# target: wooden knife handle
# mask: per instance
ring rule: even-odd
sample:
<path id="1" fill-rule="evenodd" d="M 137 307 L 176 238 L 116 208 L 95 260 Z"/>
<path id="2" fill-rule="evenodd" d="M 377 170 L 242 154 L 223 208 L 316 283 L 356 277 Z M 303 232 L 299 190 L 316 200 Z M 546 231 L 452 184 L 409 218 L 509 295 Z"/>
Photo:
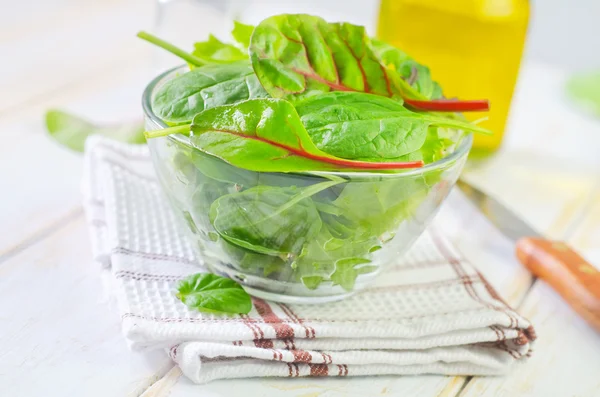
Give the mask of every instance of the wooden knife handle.
<path id="1" fill-rule="evenodd" d="M 517 256 L 522 264 L 528 268 L 533 274 L 547 283 L 561 295 L 570 306 L 593 326 L 596 330 L 600 332 L 600 272 L 565 243 L 536 238 L 525 237 L 517 241 Z"/>

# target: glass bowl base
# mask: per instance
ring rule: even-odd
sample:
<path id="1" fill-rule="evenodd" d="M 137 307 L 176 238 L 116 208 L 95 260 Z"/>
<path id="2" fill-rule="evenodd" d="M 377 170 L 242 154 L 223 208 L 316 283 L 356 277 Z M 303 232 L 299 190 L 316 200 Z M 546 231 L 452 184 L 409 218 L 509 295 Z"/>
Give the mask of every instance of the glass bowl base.
<path id="1" fill-rule="evenodd" d="M 301 283 L 269 279 L 245 273 L 228 265 L 218 262 L 214 262 L 206 265 L 213 272 L 230 278 L 240 283 L 250 295 L 266 300 L 284 303 L 301 304 L 318 304 L 342 300 L 358 292 L 370 284 L 377 275 L 379 271 L 361 275 L 356 279 L 355 285 L 352 291 L 345 290 L 338 285 L 334 285 L 330 282 L 323 282 L 318 288 L 311 290 Z"/>
<path id="2" fill-rule="evenodd" d="M 320 304 L 338 301 L 345 299 L 350 296 L 355 294 L 358 291 L 353 291 L 342 294 L 327 296 L 299 296 L 285 295 L 254 288 L 244 284 L 244 289 L 252 296 L 266 300 L 275 302 L 291 304 Z"/>

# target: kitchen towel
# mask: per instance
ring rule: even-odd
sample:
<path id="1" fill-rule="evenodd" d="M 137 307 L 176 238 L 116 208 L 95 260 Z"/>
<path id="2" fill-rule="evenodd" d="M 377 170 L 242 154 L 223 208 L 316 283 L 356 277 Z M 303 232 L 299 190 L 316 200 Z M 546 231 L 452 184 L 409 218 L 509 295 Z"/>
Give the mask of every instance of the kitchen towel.
<path id="1" fill-rule="evenodd" d="M 206 270 L 186 239 L 183 229 L 158 184 L 146 146 L 122 144 L 96 136 L 87 141 L 85 159 L 84 199 L 95 259 L 109 276 L 119 309 L 125 338 L 133 349 L 164 348 L 192 381 L 202 383 L 216 379 L 246 377 L 348 376 L 398 374 L 492 375 L 505 373 L 512 364 L 529 357 L 535 334 L 529 322 L 506 305 L 480 273 L 447 240 L 438 227 L 441 222 L 460 222 L 460 216 L 451 219 L 438 217 L 404 257 L 382 272 L 383 276 L 362 292 L 340 302 L 315 305 L 280 304 L 253 298 L 254 309 L 247 315 L 225 316 L 191 311 L 175 297 L 174 291 L 178 282 L 188 275 Z"/>

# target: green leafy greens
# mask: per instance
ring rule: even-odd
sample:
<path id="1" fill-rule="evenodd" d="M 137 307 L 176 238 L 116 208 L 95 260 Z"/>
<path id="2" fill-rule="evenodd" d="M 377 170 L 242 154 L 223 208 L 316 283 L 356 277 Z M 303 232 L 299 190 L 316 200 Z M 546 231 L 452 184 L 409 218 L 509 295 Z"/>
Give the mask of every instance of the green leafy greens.
<path id="1" fill-rule="evenodd" d="M 396 51 L 378 41 L 373 42 L 367 35 L 364 27 L 346 23 L 328 23 L 320 17 L 300 14 L 294 15 L 285 14 L 267 18 L 256 27 L 252 37 L 249 52 L 255 72 L 268 93 L 274 97 L 294 98 L 313 95 L 317 92 L 342 91 L 356 91 L 391 97 L 402 97 L 408 105 L 417 109 L 445 111 L 463 111 L 488 110 L 488 101 L 466 101 L 437 99 L 442 90 L 430 79 L 428 69 Z M 406 68 L 415 71 L 416 77 L 407 76 Z"/>
<path id="2" fill-rule="evenodd" d="M 254 99 L 240 102 L 232 105 L 215 107 L 200 113 L 195 117 L 191 126 L 180 126 L 148 133 L 149 137 L 168 135 L 174 132 L 189 132 L 192 144 L 199 149 L 222 159 L 231 164 L 248 170 L 266 172 L 319 171 L 342 169 L 393 169 L 414 167 L 418 162 L 387 162 L 359 161 L 337 157 L 320 150 L 316 147 L 292 104 L 282 99 Z"/>
<path id="3" fill-rule="evenodd" d="M 213 274 L 199 273 L 190 276 L 180 282 L 177 288 L 176 296 L 185 304 L 189 307 L 200 311 L 209 312 L 240 314 L 248 314 L 252 308 L 252 302 L 250 296 L 236 281 Z"/>
<path id="4" fill-rule="evenodd" d="M 312 140 L 319 149 L 339 157 L 350 159 L 394 159 L 415 151 L 422 147 L 427 136 L 427 130 L 432 125 L 485 133 L 485 130 L 467 122 L 436 116 L 426 113 L 411 112 L 399 102 L 385 97 L 353 92 L 341 92 L 337 91 L 310 97 L 296 105 L 296 109 Z"/>
<path id="5" fill-rule="evenodd" d="M 148 139 L 183 133 L 186 137 L 168 142 L 174 154 L 170 165 L 179 196 L 176 201 L 207 262 L 216 261 L 239 274 L 263 277 L 282 282 L 301 283 L 308 289 L 317 289 L 325 282 L 351 292 L 360 275 L 376 272 L 391 240 L 406 239 L 401 231 L 415 222 L 421 208 L 446 195 L 451 176 L 444 175 L 445 168 L 402 174 L 404 168 L 417 168 L 450 155 L 468 133 L 490 133 L 455 112 L 487 110 L 487 101 L 463 101 L 444 99 L 441 86 L 434 81 L 428 68 L 393 46 L 369 37 L 363 27 L 347 23 L 329 23 L 318 17 L 307 15 L 280 15 L 267 18 L 255 27 L 235 22 L 230 44 L 213 37 L 195 44 L 191 54 L 142 31 L 139 36 L 184 59 L 191 69 L 158 86 L 152 98 L 153 112 L 170 127 L 145 133 Z M 181 284 L 178 295 L 187 305 L 207 310 L 242 313 L 251 307 L 236 282 L 199 274 Z"/>
<path id="6" fill-rule="evenodd" d="M 49 110 L 46 114 L 46 125 L 49 136 L 64 146 L 74 151 L 83 152 L 85 141 L 89 136 L 96 135 L 103 136 L 127 143 L 138 144 L 142 144 L 146 142 L 144 135 L 144 126 L 142 122 L 136 122 L 124 123 L 117 125 L 100 125 L 94 124 L 77 116 L 58 110 Z"/>
<path id="7" fill-rule="evenodd" d="M 217 106 L 235 103 L 252 98 L 266 97 L 267 95 L 258 81 L 248 61 L 239 61 L 222 65 L 208 65 L 194 69 L 165 83 L 157 92 L 152 99 L 152 104 L 155 114 L 169 124 L 189 123 L 198 114 L 207 109 Z"/>
<path id="8" fill-rule="evenodd" d="M 228 63 L 247 59 L 247 55 L 239 48 L 233 45 L 224 43 L 212 35 L 210 35 L 208 41 L 203 42 L 199 42 L 194 45 L 195 49 L 191 54 L 203 60 L 207 63 Z"/>

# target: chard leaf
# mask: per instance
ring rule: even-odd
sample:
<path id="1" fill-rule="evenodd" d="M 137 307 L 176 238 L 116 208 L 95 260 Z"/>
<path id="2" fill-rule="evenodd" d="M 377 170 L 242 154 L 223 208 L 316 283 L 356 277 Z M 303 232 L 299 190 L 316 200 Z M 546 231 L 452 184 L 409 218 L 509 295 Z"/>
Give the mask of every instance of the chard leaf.
<path id="1" fill-rule="evenodd" d="M 234 27 L 231 33 L 234 39 L 243 49 L 247 50 L 250 45 L 251 37 L 255 27 L 252 25 L 245 24 L 234 20 Z"/>
<path id="2" fill-rule="evenodd" d="M 429 68 L 417 62 L 399 49 L 380 40 L 372 39 L 372 45 L 384 65 L 390 70 L 396 71 L 403 82 L 398 81 L 397 79 L 393 78 L 395 84 L 406 88 L 407 94 L 411 97 L 418 99 L 438 99 L 443 97 L 442 90 L 439 84 L 432 80 Z M 393 73 L 389 73 L 394 77 Z"/>
<path id="3" fill-rule="evenodd" d="M 187 307 L 201 311 L 237 314 L 246 314 L 250 312 L 252 308 L 252 304 L 251 299 L 247 292 L 236 281 L 213 274 L 205 273 L 199 273 L 190 276 L 179 283 L 176 295 Z"/>
<path id="4" fill-rule="evenodd" d="M 486 130 L 468 122 L 408 110 L 400 102 L 386 97 L 354 92 L 332 92 L 310 97 L 296 105 L 296 109 L 314 144 L 321 150 L 335 156 L 348 159 L 368 159 L 376 161 L 391 160 L 415 151 L 423 146 L 430 125 L 449 127 L 469 131 L 486 132 Z"/>
<path id="5" fill-rule="evenodd" d="M 253 99 L 233 105 L 211 108 L 197 115 L 191 126 L 191 140 L 194 146 L 201 150 L 220 158 L 235 166 L 253 171 L 276 172 L 311 171 L 345 169 L 357 169 L 402 168 L 419 166 L 415 163 L 375 162 L 365 162 L 342 159 L 319 150 L 312 141 L 293 106 L 288 101 L 277 99 Z M 155 134 L 169 134 L 169 130 L 162 130 Z M 179 131 L 179 127 L 173 127 Z"/>
<path id="6" fill-rule="evenodd" d="M 255 28 L 250 45 L 250 55 L 254 69 L 263 86 L 272 97 L 286 97 L 302 95 L 310 95 L 314 91 L 326 92 L 335 90 L 367 92 L 387 96 L 395 95 L 386 69 L 380 62 L 370 45 L 370 40 L 363 27 L 345 23 L 331 24 L 316 16 L 284 14 L 267 18 Z"/>
<path id="7" fill-rule="evenodd" d="M 415 88 L 403 78 L 404 66 L 399 71 L 385 66 L 367 34 L 364 27 L 346 23 L 328 23 L 319 17 L 301 14 L 282 14 L 265 19 L 255 29 L 252 35 L 249 52 L 254 70 L 266 91 L 273 97 L 295 98 L 313 95 L 317 92 L 342 91 L 353 91 L 369 93 L 389 97 L 402 97 L 413 108 L 430 111 L 458 112 L 463 111 L 485 111 L 490 108 L 487 100 L 464 101 L 440 99 L 428 99 L 428 96 L 419 92 L 420 84 L 429 96 L 438 96 L 438 88 L 431 83 L 431 87 L 427 86 L 426 71 L 421 67 L 423 74 L 419 87 Z M 408 66 L 411 70 L 415 63 Z"/>
<path id="8" fill-rule="evenodd" d="M 252 98 L 262 98 L 268 96 L 258 81 L 248 61 L 240 61 L 232 63 L 219 65 L 208 65 L 196 68 L 169 81 L 159 88 L 152 102 L 153 109 L 157 116 L 166 122 L 172 124 L 180 124 L 192 122 L 193 117 L 204 110 L 217 106 L 234 103 Z"/>
<path id="9" fill-rule="evenodd" d="M 115 125 L 97 125 L 90 122 L 79 117 L 59 110 L 49 110 L 46 114 L 46 125 L 49 136 L 62 145 L 74 151 L 83 152 L 86 139 L 90 136 L 95 135 L 104 136 L 122 142 L 137 144 L 144 144 L 146 141 L 144 137 L 144 126 L 142 122 L 123 123 Z"/>
<path id="10" fill-rule="evenodd" d="M 202 59 L 207 63 L 216 63 L 220 64 L 225 63 L 229 63 L 248 59 L 248 55 L 232 44 L 227 44 L 222 42 L 211 34 L 207 41 L 195 43 L 192 55 Z"/>
<path id="11" fill-rule="evenodd" d="M 276 256 L 295 255 L 299 253 L 303 245 L 317 234 L 321 227 L 321 220 L 317 210 L 312 201 L 307 197 L 297 199 L 298 189 L 290 188 L 280 188 L 265 186 L 258 186 L 241 192 L 222 196 L 213 203 L 210 210 L 210 220 L 216 231 L 227 241 L 240 247 L 259 253 Z"/>
<path id="12" fill-rule="evenodd" d="M 335 167 L 319 161 L 320 156 L 326 157 L 327 155 L 318 150 L 312 143 L 293 106 L 287 101 L 271 99 L 245 101 L 234 105 L 212 108 L 196 116 L 190 128 L 192 132 L 191 141 L 198 148 L 222 159 L 235 166 L 254 171 L 269 171 L 274 172 L 287 171 L 330 170 Z"/>

